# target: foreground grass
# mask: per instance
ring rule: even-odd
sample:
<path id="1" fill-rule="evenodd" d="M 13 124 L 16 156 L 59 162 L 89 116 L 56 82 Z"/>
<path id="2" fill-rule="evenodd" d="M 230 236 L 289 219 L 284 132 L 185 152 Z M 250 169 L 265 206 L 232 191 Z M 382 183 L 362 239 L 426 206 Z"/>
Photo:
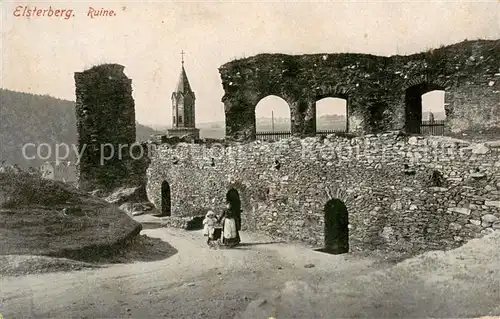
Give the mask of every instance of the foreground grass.
<path id="1" fill-rule="evenodd" d="M 2 241 L 0 248 L 0 255 L 36 255 L 83 260 L 89 260 L 97 256 L 108 254 L 118 249 L 139 234 L 142 226 L 123 212 L 114 206 L 60 182 L 42 179 L 37 176 L 22 172 L 0 173 L 0 237 Z"/>

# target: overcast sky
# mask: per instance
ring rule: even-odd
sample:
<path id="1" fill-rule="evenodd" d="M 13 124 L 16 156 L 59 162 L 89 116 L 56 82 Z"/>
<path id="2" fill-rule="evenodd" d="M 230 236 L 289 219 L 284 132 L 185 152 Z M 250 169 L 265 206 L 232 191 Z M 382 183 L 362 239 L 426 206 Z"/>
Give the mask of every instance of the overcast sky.
<path id="1" fill-rule="evenodd" d="M 224 107 L 221 101 L 223 92 L 217 67 L 235 58 L 246 57 L 260 53 L 285 53 L 289 54 L 351 52 L 369 53 L 383 55 L 408 54 L 469 39 L 500 39 L 500 2 L 496 0 L 484 2 L 419 2 L 415 1 L 361 2 L 269 2 L 265 3 L 191 2 L 83 2 L 77 3 L 56 1 L 35 3 L 3 0 L 2 7 L 2 42 L 1 87 L 13 90 L 48 95 L 75 101 L 73 74 L 100 63 L 116 63 L 124 65 L 126 74 L 133 80 L 133 94 L 136 105 L 136 118 L 140 123 L 169 125 L 171 121 L 171 95 L 180 71 L 180 51 L 185 50 L 185 66 L 191 85 L 197 96 L 196 107 L 197 122 L 224 120 Z M 13 12 L 18 5 L 43 8 L 73 9 L 75 16 L 69 19 L 41 17 L 30 18 L 14 17 Z M 86 16 L 89 6 L 116 10 L 116 16 L 91 18 Z"/>

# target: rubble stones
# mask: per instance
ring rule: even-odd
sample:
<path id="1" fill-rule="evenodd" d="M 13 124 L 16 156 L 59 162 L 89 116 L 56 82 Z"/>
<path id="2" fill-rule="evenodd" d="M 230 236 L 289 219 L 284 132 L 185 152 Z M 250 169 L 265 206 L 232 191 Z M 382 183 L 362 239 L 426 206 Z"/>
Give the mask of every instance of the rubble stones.
<path id="1" fill-rule="evenodd" d="M 485 201 L 485 205 L 488 206 L 492 206 L 500 208 L 500 201 Z"/>
<path id="2" fill-rule="evenodd" d="M 479 220 L 474 220 L 472 219 L 468 221 L 470 222 L 470 223 L 476 226 L 477 226 L 481 225 L 481 221 Z"/>
<path id="3" fill-rule="evenodd" d="M 482 218 L 481 217 L 483 227 L 488 227 L 490 226 L 499 219 L 499 218 L 492 214 L 485 214 L 487 215 L 483 215 Z"/>
<path id="4" fill-rule="evenodd" d="M 408 144 L 413 145 L 417 145 L 418 143 L 417 137 L 413 137 L 415 136 L 411 137 L 410 137 L 408 141 Z"/>
<path id="5" fill-rule="evenodd" d="M 400 211 L 402 209 L 402 205 L 400 201 L 397 201 L 392 204 L 391 203 L 390 209 L 394 211 Z"/>
<path id="6" fill-rule="evenodd" d="M 450 229 L 454 230 L 458 230 L 462 229 L 462 225 L 455 223 L 450 223 L 449 226 Z"/>
<path id="7" fill-rule="evenodd" d="M 132 203 L 126 202 L 128 203 L 124 203 L 119 206 L 119 210 L 120 209 L 124 211 L 127 213 L 132 214 L 133 210 L 132 209 Z"/>
<path id="8" fill-rule="evenodd" d="M 453 207 L 448 209 L 449 212 L 453 212 L 466 215 L 470 215 L 471 211 L 469 208 L 461 207 Z"/>
<path id="9" fill-rule="evenodd" d="M 380 235 L 383 238 L 389 241 L 394 234 L 394 233 L 393 229 L 390 227 L 384 227 Z"/>
<path id="10" fill-rule="evenodd" d="M 495 148 L 500 148 L 500 140 L 495 140 L 497 141 L 491 141 L 483 143 L 488 147 Z"/>
<path id="11" fill-rule="evenodd" d="M 472 152 L 474 154 L 487 154 L 489 152 L 489 148 L 483 144 L 477 144 L 473 147 Z"/>
<path id="12" fill-rule="evenodd" d="M 484 189 L 486 189 L 484 190 L 488 192 L 495 191 L 496 191 L 496 187 L 495 187 L 491 185 L 486 185 Z M 499 200 L 499 204 L 500 206 L 500 202 Z"/>
<path id="13" fill-rule="evenodd" d="M 135 201 L 134 202 L 140 201 L 140 200 L 145 198 L 144 189 L 139 186 L 137 187 L 122 187 L 115 190 L 108 196 L 104 199 L 109 203 L 117 205 L 121 205 L 122 203 Z"/>

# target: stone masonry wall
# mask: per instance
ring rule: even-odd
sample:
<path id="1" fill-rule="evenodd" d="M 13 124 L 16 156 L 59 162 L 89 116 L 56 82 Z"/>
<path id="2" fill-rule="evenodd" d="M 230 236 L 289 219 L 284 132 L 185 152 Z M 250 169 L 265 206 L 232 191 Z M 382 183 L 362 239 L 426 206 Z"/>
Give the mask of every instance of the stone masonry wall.
<path id="1" fill-rule="evenodd" d="M 134 101 L 132 95 L 131 81 L 124 73 L 124 67 L 117 64 L 105 64 L 94 67 L 83 72 L 75 72 L 76 102 L 76 112 L 79 150 L 85 147 L 79 166 L 79 184 L 82 189 L 90 189 L 99 188 L 108 189 L 133 183 L 137 180 L 143 179 L 145 169 L 143 161 L 131 159 L 129 148 L 135 143 L 136 134 Z M 132 148 L 132 154 L 140 151 L 140 147 Z M 113 157 L 106 160 L 101 160 L 103 154 L 107 157 Z M 108 144 L 113 146 L 104 146 Z"/>
<path id="2" fill-rule="evenodd" d="M 261 99 L 269 95 L 276 95 L 287 101 L 290 107 L 292 134 L 299 136 L 313 136 L 316 129 L 316 101 L 326 97 L 339 97 L 347 100 L 347 113 L 351 132 L 374 133 L 392 130 L 403 130 L 409 133 L 417 133 L 421 116 L 421 95 L 433 90 L 445 90 L 446 131 L 455 133 L 470 130 L 500 127 L 500 40 L 478 40 L 464 42 L 412 55 L 387 57 L 364 54 L 345 53 L 335 54 L 329 53 L 291 56 L 283 54 L 260 54 L 249 58 L 232 61 L 221 66 L 219 70 L 225 94 L 222 99 L 225 105 L 226 119 L 226 137 L 239 141 L 255 139 L 255 107 Z"/>
<path id="3" fill-rule="evenodd" d="M 325 138 L 292 138 L 273 143 L 255 142 L 245 144 L 207 145 L 181 143 L 176 145 L 161 144 L 151 153 L 147 189 L 149 200 L 161 209 L 161 183 L 166 180 L 170 186 L 172 216 L 181 217 L 203 214 L 210 208 L 220 213 L 228 190 L 234 188 L 238 191 L 242 202 L 242 229 L 261 231 L 291 240 L 298 240 L 320 248 L 324 239 L 323 209 L 330 196 L 344 201 L 349 211 L 349 234 L 351 250 L 385 249 L 414 253 L 424 250 L 456 247 L 467 240 L 500 228 L 500 143 L 471 145 L 446 138 L 420 137 L 409 137 L 393 132 L 354 138 L 329 136 Z M 444 176 L 444 185 L 434 186 L 429 179 L 435 169 Z"/>

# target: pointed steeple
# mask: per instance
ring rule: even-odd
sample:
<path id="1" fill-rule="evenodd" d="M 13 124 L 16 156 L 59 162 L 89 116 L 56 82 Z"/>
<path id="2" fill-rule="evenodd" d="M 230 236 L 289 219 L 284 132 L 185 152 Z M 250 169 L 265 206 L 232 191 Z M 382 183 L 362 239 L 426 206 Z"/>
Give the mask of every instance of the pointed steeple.
<path id="1" fill-rule="evenodd" d="M 181 72 L 179 77 L 177 86 L 176 91 L 178 93 L 191 93 L 192 91 L 189 82 L 186 72 L 184 68 L 184 61 L 183 57 L 184 55 L 184 51 L 181 51 L 181 64 L 182 62 Z"/>
<path id="2" fill-rule="evenodd" d="M 182 67 L 181 72 L 180 74 L 177 85 L 176 90 L 177 93 L 190 93 L 192 92 L 188 78 L 185 70 L 183 64 Z"/>
<path id="3" fill-rule="evenodd" d="M 195 102 L 196 98 L 194 93 L 191 88 L 189 81 L 184 68 L 184 58 L 183 60 L 184 51 L 182 51 L 182 64 L 181 71 L 176 88 L 171 97 L 172 103 L 172 116 L 173 124 L 172 126 L 174 129 L 179 128 L 190 128 L 195 129 Z"/>

